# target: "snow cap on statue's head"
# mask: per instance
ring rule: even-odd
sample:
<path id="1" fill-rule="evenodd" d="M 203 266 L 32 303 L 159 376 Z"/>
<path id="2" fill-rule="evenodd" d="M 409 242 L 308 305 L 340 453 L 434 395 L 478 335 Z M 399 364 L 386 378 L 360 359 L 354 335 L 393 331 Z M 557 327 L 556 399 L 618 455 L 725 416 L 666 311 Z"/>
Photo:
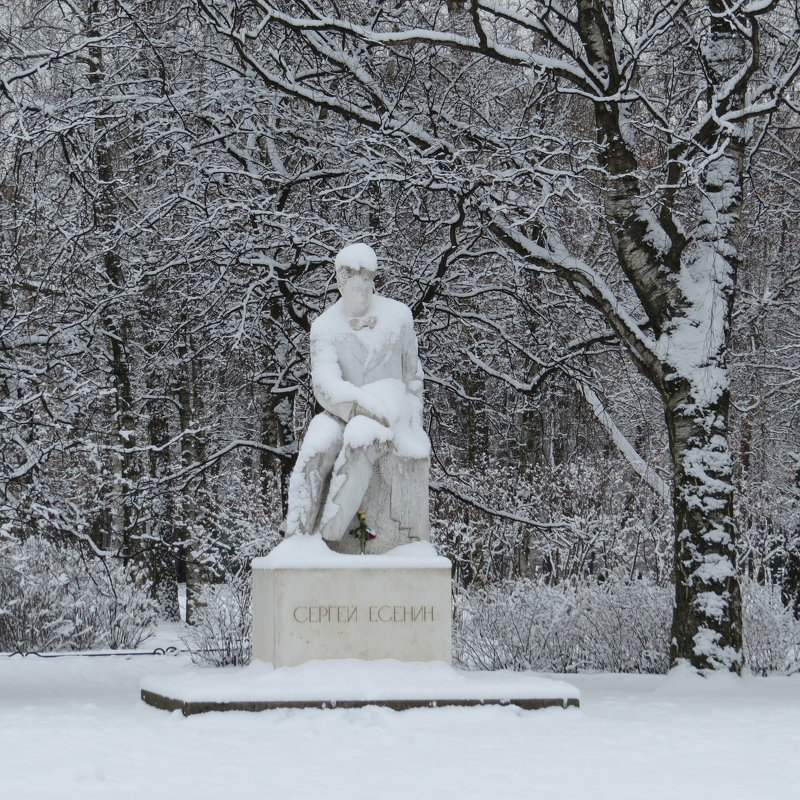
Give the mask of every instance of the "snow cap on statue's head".
<path id="1" fill-rule="evenodd" d="M 354 272 L 365 270 L 371 273 L 375 273 L 378 269 L 378 265 L 376 253 L 369 245 L 362 243 L 355 243 L 347 246 L 340 250 L 335 259 L 334 265 L 337 276 L 341 268 L 348 268 Z"/>

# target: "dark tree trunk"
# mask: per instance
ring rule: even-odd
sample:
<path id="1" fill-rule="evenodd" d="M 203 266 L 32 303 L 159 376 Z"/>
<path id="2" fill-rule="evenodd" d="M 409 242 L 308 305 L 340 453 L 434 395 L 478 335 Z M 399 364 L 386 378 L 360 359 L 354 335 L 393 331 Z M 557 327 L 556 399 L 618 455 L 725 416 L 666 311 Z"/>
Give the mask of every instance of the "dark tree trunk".
<path id="1" fill-rule="evenodd" d="M 212 501 L 208 494 L 204 477 L 200 470 L 195 478 L 187 476 L 184 480 L 180 499 L 179 528 L 177 532 L 185 563 L 186 579 L 186 620 L 190 625 L 196 621 L 198 612 L 204 605 L 202 595 L 204 587 L 214 582 L 216 575 L 216 555 L 211 527 L 211 511 Z M 181 434 L 181 466 L 187 470 L 202 465 L 206 458 L 206 449 L 204 441 L 196 432 L 202 413 L 202 358 L 194 351 L 192 338 L 188 336 L 178 347 L 179 375 L 176 389 Z"/>
<path id="2" fill-rule="evenodd" d="M 148 401 L 148 433 L 151 447 L 149 457 L 150 477 L 154 485 L 151 501 L 151 516 L 147 550 L 142 550 L 141 565 L 146 573 L 151 595 L 157 602 L 160 614 L 166 619 L 177 621 L 180 617 L 178 596 L 177 555 L 175 545 L 174 520 L 174 509 L 170 490 L 158 483 L 170 472 L 170 453 L 167 444 L 169 440 L 169 423 L 163 398 L 157 397 Z M 148 387 L 151 392 L 157 392 L 155 382 L 151 380 Z"/>
<path id="3" fill-rule="evenodd" d="M 266 388 L 263 395 L 261 417 L 261 442 L 273 447 L 284 447 L 294 441 L 293 422 L 293 412 L 294 394 L 276 394 Z M 283 516 L 285 517 L 288 494 L 288 483 L 296 456 L 281 456 L 266 450 L 260 450 L 261 493 L 268 504 L 277 488 Z"/>
<path id="4" fill-rule="evenodd" d="M 100 107 L 94 119 L 97 142 L 95 146 L 95 162 L 97 185 L 93 199 L 94 226 L 100 246 L 103 269 L 106 277 L 108 294 L 103 321 L 104 332 L 108 340 L 110 376 L 114 392 L 114 413 L 113 426 L 117 441 L 117 480 L 116 493 L 118 508 L 113 510 L 116 545 L 127 555 L 135 554 L 139 529 L 137 508 L 134 499 L 140 476 L 139 464 L 135 453 L 137 416 L 135 412 L 129 360 L 128 329 L 120 297 L 126 283 L 118 247 L 119 201 L 117 195 L 114 162 L 105 118 Z M 95 44 L 88 47 L 89 61 L 88 83 L 97 100 L 101 102 L 105 76 L 102 45 Z M 99 37 L 103 9 L 100 0 L 91 0 L 87 10 L 87 35 L 94 38 Z"/>

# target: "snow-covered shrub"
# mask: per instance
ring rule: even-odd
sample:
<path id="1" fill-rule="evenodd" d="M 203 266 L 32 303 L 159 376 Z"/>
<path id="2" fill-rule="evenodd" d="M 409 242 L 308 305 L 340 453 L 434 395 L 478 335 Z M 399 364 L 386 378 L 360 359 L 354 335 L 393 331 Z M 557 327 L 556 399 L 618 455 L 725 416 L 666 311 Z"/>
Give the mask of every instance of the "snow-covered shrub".
<path id="1" fill-rule="evenodd" d="M 782 602 L 780 587 L 772 584 L 761 584 L 749 578 L 743 578 L 742 584 L 745 664 L 756 674 L 765 675 L 774 672 L 787 672 L 800 670 L 800 623 L 789 608 Z"/>
<path id="2" fill-rule="evenodd" d="M 109 566 L 106 585 L 100 588 L 94 611 L 96 627 L 101 636 L 96 646 L 118 649 L 133 649 L 152 635 L 158 619 L 158 605 L 148 592 L 147 587 L 141 586 L 138 582 L 120 562 L 114 560 Z"/>
<path id="3" fill-rule="evenodd" d="M 66 563 L 54 561 L 52 545 L 40 537 L 33 537 L 21 543 L 9 539 L 0 543 L 0 650 L 30 652 L 64 649 L 82 649 L 90 647 L 95 639 L 95 633 L 87 614 L 87 597 L 69 597 L 74 590 Z"/>
<path id="4" fill-rule="evenodd" d="M 660 672 L 666 670 L 667 635 L 670 609 L 670 591 L 646 581 L 625 582 L 617 577 L 603 582 L 581 583 L 570 581 L 555 585 L 528 579 L 497 584 L 478 590 L 462 592 L 457 596 L 454 631 L 455 660 L 466 667 L 486 669 L 504 668 L 572 672 L 588 669 L 634 672 Z"/>
<path id="5" fill-rule="evenodd" d="M 219 557 L 216 568 L 221 578 L 219 582 L 196 586 L 192 619 L 182 638 L 195 663 L 216 666 L 247 664 L 250 660 L 251 596 L 251 577 L 250 564 L 253 558 L 266 555 L 282 540 L 279 528 L 282 513 L 279 505 L 273 506 L 250 502 L 250 498 L 257 495 L 255 487 L 243 484 L 227 486 L 226 502 L 221 505 L 214 518 L 214 525 L 225 535 L 215 544 Z M 276 483 L 273 487 L 273 496 L 278 494 L 279 489 Z"/>
<path id="6" fill-rule="evenodd" d="M 225 583 L 205 585 L 200 591 L 193 625 L 187 627 L 182 638 L 195 663 L 216 666 L 241 665 L 249 663 L 251 652 L 250 632 L 251 624 L 251 580 L 249 571 L 243 569 L 235 573 L 229 574 Z"/>
<path id="7" fill-rule="evenodd" d="M 135 584 L 125 567 L 117 560 L 90 556 L 72 544 L 58 544 L 40 536 L 32 536 L 26 539 L 4 538 L 0 541 L 0 651 L 40 652 L 50 650 L 76 650 L 94 648 L 134 648 L 151 634 L 155 623 L 155 608 L 146 591 Z"/>
<path id="8" fill-rule="evenodd" d="M 578 592 L 584 645 L 577 663 L 589 664 L 591 668 L 615 672 L 660 673 L 666 671 L 668 654 L 668 633 L 671 620 L 673 591 L 672 587 L 659 586 L 648 580 L 627 581 L 618 577 L 606 581 L 598 586 L 583 584 Z"/>
<path id="9" fill-rule="evenodd" d="M 528 579 L 495 583 L 481 589 L 460 590 L 456 597 L 454 623 L 454 660 L 465 668 L 532 670 L 563 672 L 598 670 L 617 672 L 664 673 L 668 668 L 668 647 L 673 598 L 672 586 L 660 586 L 646 580 L 630 581 L 615 575 L 603 582 L 567 581 L 555 585 Z M 746 578 L 742 580 L 745 663 L 756 674 L 793 671 L 800 668 L 800 624 L 782 601 L 778 587 L 766 586 Z"/>

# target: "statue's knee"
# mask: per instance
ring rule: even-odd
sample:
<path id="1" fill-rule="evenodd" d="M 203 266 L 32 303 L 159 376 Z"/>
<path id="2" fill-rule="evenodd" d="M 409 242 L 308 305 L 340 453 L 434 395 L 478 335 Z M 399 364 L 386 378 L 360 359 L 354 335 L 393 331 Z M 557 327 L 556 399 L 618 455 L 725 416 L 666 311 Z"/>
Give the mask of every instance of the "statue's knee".
<path id="1" fill-rule="evenodd" d="M 368 442 L 360 442 L 356 444 L 347 444 L 345 448 L 346 454 L 346 459 L 348 462 L 360 460 L 365 461 L 372 465 L 389 451 L 389 443 L 380 441 L 372 441 Z"/>
<path id="2" fill-rule="evenodd" d="M 298 463 L 302 465 L 305 470 L 332 464 L 341 448 L 343 435 L 343 425 L 329 418 L 325 419 L 322 414 L 317 416 L 312 422 L 303 441 L 298 458 Z"/>
<path id="3" fill-rule="evenodd" d="M 345 448 L 354 452 L 359 451 L 365 452 L 376 449 L 382 452 L 387 451 L 394 436 L 393 430 L 374 420 L 364 416 L 357 416 L 348 422 L 343 431 L 342 440 Z"/>

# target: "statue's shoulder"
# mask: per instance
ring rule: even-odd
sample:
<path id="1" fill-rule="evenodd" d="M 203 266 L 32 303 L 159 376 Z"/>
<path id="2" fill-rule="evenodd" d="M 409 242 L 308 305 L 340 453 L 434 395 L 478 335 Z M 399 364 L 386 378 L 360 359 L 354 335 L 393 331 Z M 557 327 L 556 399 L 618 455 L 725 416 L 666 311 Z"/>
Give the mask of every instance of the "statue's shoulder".
<path id="1" fill-rule="evenodd" d="M 375 295 L 373 299 L 373 307 L 375 315 L 380 319 L 387 322 L 391 325 L 395 325 L 399 326 L 409 324 L 413 324 L 411 309 L 405 304 L 399 301 L 380 295 Z"/>
<path id="2" fill-rule="evenodd" d="M 332 332 L 336 329 L 342 326 L 344 318 L 341 308 L 341 301 L 337 300 L 334 304 L 321 313 L 311 324 L 311 334 L 315 336 L 323 335 L 327 332 Z"/>

